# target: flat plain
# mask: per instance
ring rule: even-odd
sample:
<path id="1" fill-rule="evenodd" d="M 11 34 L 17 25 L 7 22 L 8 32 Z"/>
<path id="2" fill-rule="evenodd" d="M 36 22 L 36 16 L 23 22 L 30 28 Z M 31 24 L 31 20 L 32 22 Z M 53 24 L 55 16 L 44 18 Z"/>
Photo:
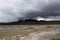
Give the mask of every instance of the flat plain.
<path id="1" fill-rule="evenodd" d="M 36 34 L 43 32 L 43 33 L 46 32 L 58 32 L 60 36 L 60 26 L 59 24 L 58 24 L 53 25 L 55 24 L 51 25 L 46 24 L 48 25 L 0 25 L 0 40 L 35 40 L 34 36 L 31 37 L 34 39 L 29 38 L 31 39 L 27 39 L 31 36 L 28 36 L 32 34 L 33 33 L 34 33 L 33 36 L 35 33 L 36 31 Z M 58 40 L 60 40 L 60 39 L 59 39 L 60 37 L 59 38 L 54 38 L 53 40 Z M 23 39 L 21 39 L 19 38 L 22 37 L 27 37 Z M 38 40 L 43 40 L 41 39 L 35 39 Z M 37 35 L 36 37 L 38 37 Z"/>

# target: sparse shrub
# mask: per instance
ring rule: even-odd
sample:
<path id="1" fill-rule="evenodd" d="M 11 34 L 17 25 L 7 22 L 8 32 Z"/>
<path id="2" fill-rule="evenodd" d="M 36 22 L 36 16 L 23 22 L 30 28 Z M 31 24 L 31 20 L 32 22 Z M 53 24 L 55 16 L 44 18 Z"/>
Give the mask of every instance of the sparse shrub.
<path id="1" fill-rule="evenodd" d="M 34 29 L 34 28 L 30 26 L 28 29 Z"/>
<path id="2" fill-rule="evenodd" d="M 60 38 L 54 38 L 51 40 L 60 40 Z"/>
<path id="3" fill-rule="evenodd" d="M 47 26 L 47 28 L 50 28 L 50 26 Z"/>

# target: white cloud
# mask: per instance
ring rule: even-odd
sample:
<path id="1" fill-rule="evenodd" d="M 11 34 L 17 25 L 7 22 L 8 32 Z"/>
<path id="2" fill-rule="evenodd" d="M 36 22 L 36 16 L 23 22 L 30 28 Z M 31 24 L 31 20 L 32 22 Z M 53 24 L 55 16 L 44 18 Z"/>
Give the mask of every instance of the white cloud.
<path id="1" fill-rule="evenodd" d="M 41 3 L 45 3 L 44 0 L 38 0 L 38 1 L 37 0 L 0 0 L 0 22 L 12 22 L 12 21 L 18 21 L 19 19 L 18 18 L 25 17 L 25 14 L 27 14 L 27 12 L 29 12 L 29 11 L 39 11 L 40 9 L 42 9 L 43 6 L 45 5 L 41 5 Z M 38 7 L 40 7 L 40 9 Z M 40 2 L 42 2 L 40 3 Z M 40 5 L 39 5 L 40 4 Z M 41 6 L 40 5 L 41 5 Z"/>

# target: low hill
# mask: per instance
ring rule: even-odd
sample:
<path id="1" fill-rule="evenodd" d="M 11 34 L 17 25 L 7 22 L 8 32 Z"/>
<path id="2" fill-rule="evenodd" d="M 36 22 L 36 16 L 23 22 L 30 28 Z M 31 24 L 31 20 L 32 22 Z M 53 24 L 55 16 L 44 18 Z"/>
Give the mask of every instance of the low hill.
<path id="1" fill-rule="evenodd" d="M 23 21 L 21 20 L 17 22 L 16 22 L 4 23 L 0 23 L 0 25 L 34 25 L 32 24 L 41 25 L 52 24 L 60 24 L 60 21 L 48 21 L 40 20 L 42 21 L 31 20 L 27 20 Z"/>

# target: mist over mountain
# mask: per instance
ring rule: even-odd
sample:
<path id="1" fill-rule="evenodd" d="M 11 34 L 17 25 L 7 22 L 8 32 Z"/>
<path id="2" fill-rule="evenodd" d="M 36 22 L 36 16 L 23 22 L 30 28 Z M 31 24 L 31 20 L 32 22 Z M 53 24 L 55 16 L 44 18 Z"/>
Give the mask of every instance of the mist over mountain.
<path id="1" fill-rule="evenodd" d="M 17 22 L 22 19 L 24 20 L 25 19 L 29 18 L 30 19 L 34 19 L 39 21 L 43 19 L 44 20 L 49 21 L 54 20 L 52 21 L 57 20 L 59 21 L 60 19 L 60 0 L 0 0 L 0 23 L 6 23 L 13 22 Z"/>

